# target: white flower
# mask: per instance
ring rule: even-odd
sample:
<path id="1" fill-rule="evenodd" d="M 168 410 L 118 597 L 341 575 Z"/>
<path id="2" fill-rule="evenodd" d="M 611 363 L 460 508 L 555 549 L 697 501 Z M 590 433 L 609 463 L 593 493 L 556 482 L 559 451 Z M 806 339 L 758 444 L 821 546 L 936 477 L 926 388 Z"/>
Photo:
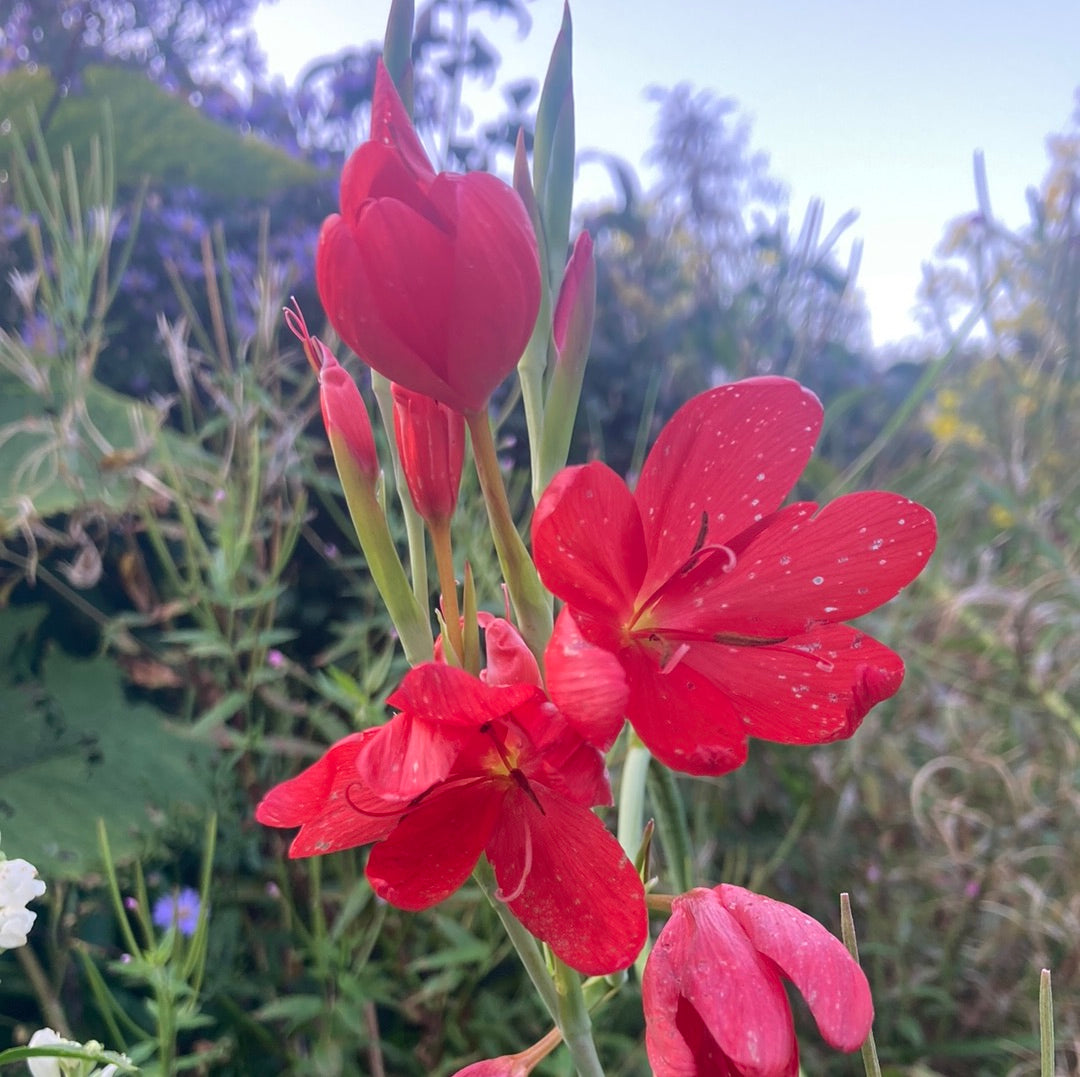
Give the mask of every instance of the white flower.
<path id="1" fill-rule="evenodd" d="M 93 1068 L 93 1062 L 75 1059 L 40 1057 L 27 1059 L 27 1064 L 33 1077 L 113 1077 L 118 1072 L 116 1064 L 110 1064 L 99 1070 Z M 101 1044 L 91 1040 L 85 1045 L 59 1036 L 52 1028 L 43 1028 L 35 1032 L 30 1038 L 28 1047 L 50 1047 L 83 1048 L 90 1052 L 101 1051 Z"/>
<path id="2" fill-rule="evenodd" d="M 26 945 L 28 933 L 36 919 L 36 913 L 25 908 L 7 907 L 0 907 L 0 949 L 6 950 Z"/>
<path id="3" fill-rule="evenodd" d="M 25 908 L 27 903 L 45 892 L 45 883 L 36 877 L 37 872 L 33 865 L 22 859 L 0 860 L 0 949 L 9 949 L 25 945 L 28 933 L 36 919 L 36 914 Z"/>
<path id="4" fill-rule="evenodd" d="M 44 894 L 47 885 L 37 877 L 37 869 L 25 860 L 21 859 L 0 861 L 0 908 L 14 906 L 24 906 L 31 900 Z"/>
<path id="5" fill-rule="evenodd" d="M 61 1063 L 67 1061 L 54 1058 L 41 1057 L 25 1059 L 33 1077 L 62 1077 L 65 1071 L 61 1069 Z M 41 1028 L 30 1037 L 28 1047 L 52 1047 L 57 1046 L 78 1048 L 82 1046 L 76 1042 L 60 1037 L 52 1028 Z"/>

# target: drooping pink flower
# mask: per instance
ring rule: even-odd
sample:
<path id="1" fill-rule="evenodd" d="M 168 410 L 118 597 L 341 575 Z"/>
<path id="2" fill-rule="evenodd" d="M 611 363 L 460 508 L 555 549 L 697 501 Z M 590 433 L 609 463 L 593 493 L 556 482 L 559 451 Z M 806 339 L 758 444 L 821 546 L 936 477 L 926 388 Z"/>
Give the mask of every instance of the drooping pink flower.
<path id="1" fill-rule="evenodd" d="M 301 826 L 289 855 L 304 856 L 373 842 L 366 874 L 377 894 L 400 908 L 420 911 L 456 892 L 486 853 L 503 899 L 518 919 L 567 963 L 588 975 L 606 974 L 629 966 L 645 941 L 646 923 L 643 884 L 619 845 L 590 808 L 611 802 L 602 754 L 579 736 L 534 683 L 488 684 L 459 669 L 435 662 L 413 668 L 387 702 L 398 711 L 386 725 L 347 737 L 301 774 L 269 791 L 255 815 L 269 826 Z"/>
<path id="2" fill-rule="evenodd" d="M 674 899 L 671 917 L 661 932 L 647 962 L 642 983 L 648 1057 L 655 1077 L 798 1077 L 799 1056 L 790 1007 L 781 979 L 789 979 L 805 998 L 824 1039 L 839 1050 L 855 1051 L 868 1036 L 873 1018 L 872 998 L 864 974 L 840 941 L 816 921 L 791 906 L 736 886 L 722 885 L 712 889 L 698 888 Z"/>
<path id="3" fill-rule="evenodd" d="M 434 172 L 385 67 L 380 62 L 376 73 L 370 138 L 348 158 L 341 180 L 340 212 L 324 221 L 317 252 L 317 284 L 326 313 L 340 336 L 363 360 L 397 384 L 432 397 L 465 414 L 482 410 L 494 389 L 515 368 L 535 324 L 541 295 L 538 247 L 529 217 L 517 193 L 496 177 L 480 172 L 463 175 Z"/>
<path id="4" fill-rule="evenodd" d="M 649 454 L 635 491 L 601 462 L 565 469 L 555 477 L 537 507 L 531 530 L 534 554 L 541 579 L 564 602 L 584 641 L 618 658 L 630 688 L 627 716 L 645 744 L 664 764 L 692 774 L 719 774 L 743 764 L 749 736 L 786 743 L 813 744 L 851 735 L 872 706 L 896 692 L 904 675 L 902 659 L 870 636 L 844 624 L 891 599 L 923 569 L 936 543 L 935 521 L 930 511 L 900 495 L 878 491 L 847 494 L 820 508 L 812 502 L 780 506 L 805 466 L 820 429 L 823 411 L 816 397 L 794 381 L 769 376 L 725 385 L 690 400 L 666 425 Z M 620 721 L 579 723 L 578 730 L 597 744 L 611 742 Z M 580 657 L 587 673 L 593 651 Z"/>

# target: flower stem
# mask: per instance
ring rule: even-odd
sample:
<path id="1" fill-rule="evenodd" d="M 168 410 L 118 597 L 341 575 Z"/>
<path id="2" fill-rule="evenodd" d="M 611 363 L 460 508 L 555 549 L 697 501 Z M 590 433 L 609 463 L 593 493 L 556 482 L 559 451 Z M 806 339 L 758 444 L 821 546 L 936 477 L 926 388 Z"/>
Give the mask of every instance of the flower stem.
<path id="1" fill-rule="evenodd" d="M 546 962 L 535 937 L 520 923 L 504 902 L 495 897 L 496 886 L 492 870 L 486 859 L 482 858 L 473 875 L 499 917 L 531 980 L 553 1020 L 558 1024 L 560 1011 L 558 995 Z"/>
<path id="2" fill-rule="evenodd" d="M 636 857 L 641 841 L 644 824 L 644 796 L 651 754 L 633 730 L 629 734 L 629 743 L 622 769 L 618 802 L 617 838 L 631 861 Z"/>
<path id="3" fill-rule="evenodd" d="M 558 1023 L 577 1070 L 578 1077 L 604 1077 L 604 1072 L 597 1053 L 591 1030 L 591 1022 L 586 1004 L 579 974 L 560 960 L 556 959 L 556 981 L 558 992 Z"/>
<path id="4" fill-rule="evenodd" d="M 456 581 L 453 569 L 451 534 L 448 519 L 429 522 L 443 605 L 443 614 L 450 645 L 457 656 L 457 661 L 464 666 L 465 657 Z"/>
<path id="5" fill-rule="evenodd" d="M 513 604 L 522 636 L 540 662 L 552 630 L 551 599 L 541 584 L 534 565 L 514 523 L 498 463 L 490 422 L 486 412 L 476 412 L 466 416 L 472 440 L 474 458 L 500 564 Z"/>

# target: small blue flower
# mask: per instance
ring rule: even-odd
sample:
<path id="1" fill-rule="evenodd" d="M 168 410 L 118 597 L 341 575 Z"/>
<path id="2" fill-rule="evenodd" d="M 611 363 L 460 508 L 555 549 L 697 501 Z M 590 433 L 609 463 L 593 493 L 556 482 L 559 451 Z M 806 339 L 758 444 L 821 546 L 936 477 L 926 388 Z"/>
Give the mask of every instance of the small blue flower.
<path id="1" fill-rule="evenodd" d="M 152 920 L 154 925 L 163 930 L 175 927 L 185 936 L 191 937 L 196 929 L 200 908 L 200 901 L 198 892 L 194 888 L 184 887 L 177 893 L 167 893 L 162 895 L 155 901 L 152 911 Z"/>

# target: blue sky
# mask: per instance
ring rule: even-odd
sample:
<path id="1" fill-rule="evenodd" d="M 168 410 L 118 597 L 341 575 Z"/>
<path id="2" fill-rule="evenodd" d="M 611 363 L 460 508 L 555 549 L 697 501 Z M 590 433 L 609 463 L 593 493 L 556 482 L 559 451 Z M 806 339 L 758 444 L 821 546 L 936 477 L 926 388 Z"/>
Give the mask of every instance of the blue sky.
<path id="1" fill-rule="evenodd" d="M 839 0 L 800 3 L 777 0 L 576 0 L 572 7 L 575 29 L 575 78 L 579 148 L 594 147 L 618 153 L 636 166 L 650 142 L 654 108 L 643 96 L 644 87 L 686 81 L 736 99 L 753 123 L 753 144 L 770 155 L 772 171 L 789 189 L 793 219 L 799 221 L 811 196 L 825 200 L 826 228 L 850 207 L 861 213 L 848 235 L 864 240 L 860 282 L 871 313 L 873 338 L 879 344 L 897 341 L 917 330 L 910 318 L 923 263 L 930 257 L 949 220 L 975 207 L 971 157 L 978 148 L 985 153 L 992 205 L 997 215 L 1013 226 L 1026 220 L 1025 189 L 1040 182 L 1047 166 L 1044 138 L 1068 125 L 1080 76 L 1080 5 L 1073 0 L 907 0 L 903 3 Z M 388 0 L 278 0 L 258 10 L 254 23 L 272 70 L 291 82 L 310 59 L 382 37 Z M 503 54 L 503 77 L 542 76 L 561 16 L 562 0 L 532 0 L 533 30 L 524 42 L 516 41 L 510 20 L 491 24 L 489 35 Z"/>

